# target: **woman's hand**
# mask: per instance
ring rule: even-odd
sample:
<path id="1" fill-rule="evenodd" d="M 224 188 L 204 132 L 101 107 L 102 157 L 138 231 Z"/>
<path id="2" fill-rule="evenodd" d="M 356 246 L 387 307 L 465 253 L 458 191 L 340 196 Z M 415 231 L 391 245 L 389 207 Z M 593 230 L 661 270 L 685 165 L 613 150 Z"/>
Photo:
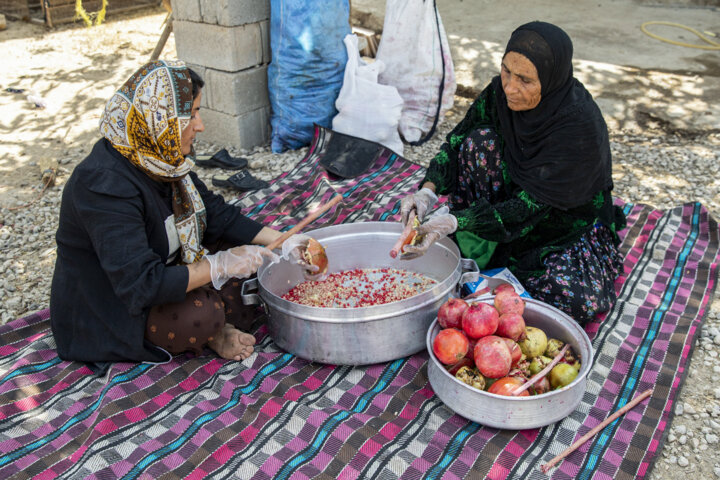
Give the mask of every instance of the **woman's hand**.
<path id="1" fill-rule="evenodd" d="M 304 271 L 304 276 L 309 279 L 312 279 L 319 270 L 318 266 L 309 264 L 304 260 L 303 252 L 307 249 L 310 238 L 308 235 L 300 234 L 296 234 L 289 237 L 282 245 L 282 257 L 287 260 L 300 266 Z"/>
<path id="2" fill-rule="evenodd" d="M 436 215 L 431 217 L 424 223 L 419 226 L 416 230 L 418 234 L 423 236 L 421 242 L 415 245 L 405 245 L 401 259 L 408 260 L 416 258 L 425 254 L 431 245 L 440 239 L 456 231 L 458 223 L 456 218 L 453 214 L 445 213 L 447 214 Z"/>
<path id="3" fill-rule="evenodd" d="M 436 194 L 431 189 L 425 186 L 423 188 L 411 195 L 404 197 L 401 201 L 401 214 L 403 226 L 407 224 L 409 213 L 414 209 L 417 215 L 418 221 L 422 222 L 428 210 L 437 202 L 438 198 Z"/>
<path id="4" fill-rule="evenodd" d="M 256 245 L 245 245 L 218 252 L 212 255 L 206 255 L 204 258 L 208 259 L 210 266 L 210 275 L 214 289 L 219 289 L 231 278 L 247 278 L 254 274 L 263 263 L 264 259 L 268 258 L 272 261 L 280 260 L 278 256 L 267 248 Z"/>

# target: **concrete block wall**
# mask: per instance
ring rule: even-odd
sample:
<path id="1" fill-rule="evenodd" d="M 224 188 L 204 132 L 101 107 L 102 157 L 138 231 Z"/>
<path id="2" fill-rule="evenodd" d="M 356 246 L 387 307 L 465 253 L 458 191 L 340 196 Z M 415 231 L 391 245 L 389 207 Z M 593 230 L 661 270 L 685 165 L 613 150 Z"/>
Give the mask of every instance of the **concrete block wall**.
<path id="1" fill-rule="evenodd" d="M 173 16 L 173 28 L 178 57 L 205 79 L 201 115 L 206 128 L 197 138 L 213 143 L 247 149 L 264 144 L 270 139 L 270 107 L 267 77 L 267 69 L 271 59 L 269 36 L 270 0 L 172 0 Z"/>

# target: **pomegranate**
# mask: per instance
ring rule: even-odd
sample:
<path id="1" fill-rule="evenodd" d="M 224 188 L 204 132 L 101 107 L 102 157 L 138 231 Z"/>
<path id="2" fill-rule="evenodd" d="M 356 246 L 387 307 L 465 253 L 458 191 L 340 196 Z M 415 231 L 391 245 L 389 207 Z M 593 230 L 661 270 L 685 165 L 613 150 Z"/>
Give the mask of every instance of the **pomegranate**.
<path id="1" fill-rule="evenodd" d="M 513 290 L 504 290 L 497 294 L 494 299 L 494 305 L 500 314 L 513 313 L 521 315 L 523 314 L 525 305 L 523 299 Z"/>
<path id="2" fill-rule="evenodd" d="M 448 328 L 440 331 L 433 341 L 433 352 L 440 362 L 446 365 L 452 365 L 463 359 L 467 353 L 469 346 L 469 341 L 463 332 L 454 328 Z"/>
<path id="3" fill-rule="evenodd" d="M 468 337 L 474 339 L 478 339 L 495 333 L 498 325 L 499 316 L 497 310 L 492 306 L 486 303 L 478 303 L 469 306 L 462 315 L 462 328 Z"/>
<path id="4" fill-rule="evenodd" d="M 524 384 L 525 382 L 521 379 L 517 377 L 505 377 L 501 378 L 492 384 L 488 390 L 488 392 L 498 395 L 511 396 L 513 391 Z M 520 397 L 529 396 L 529 392 L 526 390 L 518 395 Z"/>
<path id="5" fill-rule="evenodd" d="M 403 243 L 401 247 L 401 252 L 405 252 L 405 248 L 408 244 L 413 246 L 420 242 L 422 240 L 422 236 L 418 235 L 417 231 L 413 229 L 409 235 L 406 238 Z"/>
<path id="6" fill-rule="evenodd" d="M 496 295 L 499 293 L 503 291 L 510 291 L 515 292 L 515 290 L 513 286 L 509 284 L 500 284 L 493 290 L 493 294 Z"/>
<path id="7" fill-rule="evenodd" d="M 463 299 L 454 297 L 449 299 L 440 306 L 437 317 L 438 322 L 442 328 L 462 328 L 462 315 L 469 306 Z"/>
<path id="8" fill-rule="evenodd" d="M 480 390 L 484 389 L 486 383 L 484 377 L 479 373 L 477 369 L 468 366 L 464 366 L 458 370 L 455 376 L 460 381 Z"/>
<path id="9" fill-rule="evenodd" d="M 476 339 L 468 338 L 470 344 L 468 352 L 466 356 L 468 358 L 469 358 L 474 361 L 474 349 L 477 342 L 477 340 Z"/>
<path id="10" fill-rule="evenodd" d="M 550 383 L 547 378 L 547 376 L 545 376 L 539 380 L 531 387 L 534 391 L 535 394 L 539 395 L 550 391 L 551 387 Z"/>
<path id="11" fill-rule="evenodd" d="M 568 363 L 570 365 L 577 371 L 579 372 L 582 366 L 581 362 L 578 360 L 577 360 L 573 363 Z M 560 361 L 562 362 L 560 363 L 567 363 L 566 360 L 564 359 Z"/>
<path id="12" fill-rule="evenodd" d="M 405 252 L 405 247 L 408 245 L 415 245 L 422 241 L 423 236 L 418 234 L 416 230 L 420 224 L 416 216 L 412 224 L 412 228 L 408 234 L 403 238 L 401 237 L 390 252 L 390 256 L 393 258 L 397 257 L 398 253 L 402 253 Z"/>
<path id="13" fill-rule="evenodd" d="M 547 346 L 544 355 L 548 357 L 553 358 L 558 354 L 565 344 L 564 342 L 558 339 L 554 338 L 549 338 L 547 342 Z"/>
<path id="14" fill-rule="evenodd" d="M 522 352 L 518 344 L 513 340 L 509 338 L 503 338 L 510 351 L 511 355 L 511 366 L 515 367 L 522 357 Z"/>
<path id="15" fill-rule="evenodd" d="M 526 338 L 518 342 L 522 351 L 530 360 L 544 353 L 547 347 L 547 336 L 542 330 L 536 327 L 526 326 L 525 330 L 526 332 Z"/>
<path id="16" fill-rule="evenodd" d="M 524 319 L 521 315 L 514 313 L 504 313 L 499 316 L 498 328 L 495 333 L 500 336 L 509 338 L 515 341 L 523 340 L 525 337 L 525 323 Z"/>
<path id="17" fill-rule="evenodd" d="M 455 376 L 459 370 L 463 367 L 474 368 L 475 366 L 474 361 L 467 356 L 458 362 L 452 365 L 445 366 L 446 368 L 451 375 Z"/>
<path id="18" fill-rule="evenodd" d="M 570 384 L 578 375 L 578 371 L 570 365 L 565 363 L 559 363 L 549 372 L 549 381 L 553 389 L 561 388 Z"/>
<path id="19" fill-rule="evenodd" d="M 526 381 L 531 377 L 527 376 L 526 371 L 518 368 L 511 368 L 511 369 L 507 376 L 510 377 L 517 377 L 524 381 Z"/>
<path id="20" fill-rule="evenodd" d="M 520 360 L 511 367 L 514 369 L 520 370 L 527 379 L 531 377 L 530 367 L 530 363 L 523 354 Z"/>
<path id="21" fill-rule="evenodd" d="M 546 356 L 553 358 L 558 354 L 565 345 L 563 341 L 554 338 L 550 338 L 548 341 L 547 347 L 545 351 Z M 576 355 L 572 347 L 570 347 L 565 352 L 562 359 L 560 361 L 574 366 L 578 371 L 581 365 L 579 359 L 579 355 Z"/>
<path id="22" fill-rule="evenodd" d="M 310 238 L 308 245 L 303 254 L 304 260 L 309 264 L 319 267 L 317 274 L 326 274 L 328 267 L 328 259 L 324 247 L 319 242 L 312 238 Z"/>
<path id="23" fill-rule="evenodd" d="M 510 351 L 504 340 L 499 336 L 489 335 L 478 340 L 474 350 L 474 357 L 476 366 L 482 375 L 489 378 L 499 378 L 507 376 L 511 368 L 512 358 Z"/>
<path id="24" fill-rule="evenodd" d="M 542 370 L 552 362 L 551 358 L 540 355 L 540 356 L 533 358 L 529 365 L 529 370 L 532 375 L 536 375 L 538 373 Z"/>

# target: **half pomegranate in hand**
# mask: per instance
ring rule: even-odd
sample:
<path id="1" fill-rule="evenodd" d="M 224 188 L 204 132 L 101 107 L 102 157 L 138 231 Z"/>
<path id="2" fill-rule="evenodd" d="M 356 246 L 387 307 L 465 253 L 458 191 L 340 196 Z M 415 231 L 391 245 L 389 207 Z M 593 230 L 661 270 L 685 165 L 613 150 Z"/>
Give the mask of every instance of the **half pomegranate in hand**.
<path id="1" fill-rule="evenodd" d="M 328 259 L 324 247 L 319 242 L 312 238 L 310 238 L 308 245 L 303 254 L 303 258 L 308 264 L 317 266 L 320 269 L 315 273 L 320 274 L 326 274 L 328 267 Z"/>

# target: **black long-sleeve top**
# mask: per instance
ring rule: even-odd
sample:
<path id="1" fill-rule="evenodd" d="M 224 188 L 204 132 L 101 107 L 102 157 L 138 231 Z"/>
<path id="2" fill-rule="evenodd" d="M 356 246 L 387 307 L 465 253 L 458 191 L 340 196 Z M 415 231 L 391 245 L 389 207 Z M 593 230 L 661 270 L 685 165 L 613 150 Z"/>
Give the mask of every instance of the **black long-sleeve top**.
<path id="1" fill-rule="evenodd" d="M 591 200 L 584 205 L 563 210 L 541 202 L 514 183 L 507 169 L 503 168 L 504 183 L 501 188 L 505 191 L 506 200 L 493 204 L 483 198 L 476 199 L 466 208 L 451 211 L 458 221 L 458 228 L 455 237 L 464 256 L 475 259 L 482 268 L 509 267 L 522 281 L 530 275 L 539 274 L 545 269 L 542 259 L 551 252 L 561 251 L 576 241 L 595 224 L 601 224 L 612 230 L 617 244 L 616 232 L 625 226 L 625 218 L 619 207 L 614 206 L 610 188 L 596 192 Z M 460 147 L 471 132 L 479 128 L 493 128 L 501 138 L 497 148 L 503 149 L 501 130 L 495 107 L 496 95 L 490 84 L 472 104 L 463 120 L 449 133 L 439 152 L 433 159 L 420 186 L 427 182 L 434 183 L 438 195 L 454 194 L 457 185 Z"/>
<path id="2" fill-rule="evenodd" d="M 154 180 L 131 164 L 105 139 L 100 139 L 89 155 L 76 167 L 64 188 L 57 234 L 57 259 L 52 283 L 50 304 L 51 325 L 61 359 L 94 362 L 121 361 L 164 361 L 168 355 L 144 339 L 146 319 L 152 306 L 182 301 L 185 297 L 189 274 L 188 267 L 171 263 L 178 250 L 171 251 L 171 245 L 179 246 L 168 237 L 166 223 L 172 222 L 171 185 Z M 249 244 L 263 226 L 244 216 L 238 208 L 227 204 L 222 197 L 210 192 L 193 171 L 189 173 L 204 203 L 207 213 L 207 226 L 202 243 L 206 245 L 222 240 L 238 245 Z"/>

